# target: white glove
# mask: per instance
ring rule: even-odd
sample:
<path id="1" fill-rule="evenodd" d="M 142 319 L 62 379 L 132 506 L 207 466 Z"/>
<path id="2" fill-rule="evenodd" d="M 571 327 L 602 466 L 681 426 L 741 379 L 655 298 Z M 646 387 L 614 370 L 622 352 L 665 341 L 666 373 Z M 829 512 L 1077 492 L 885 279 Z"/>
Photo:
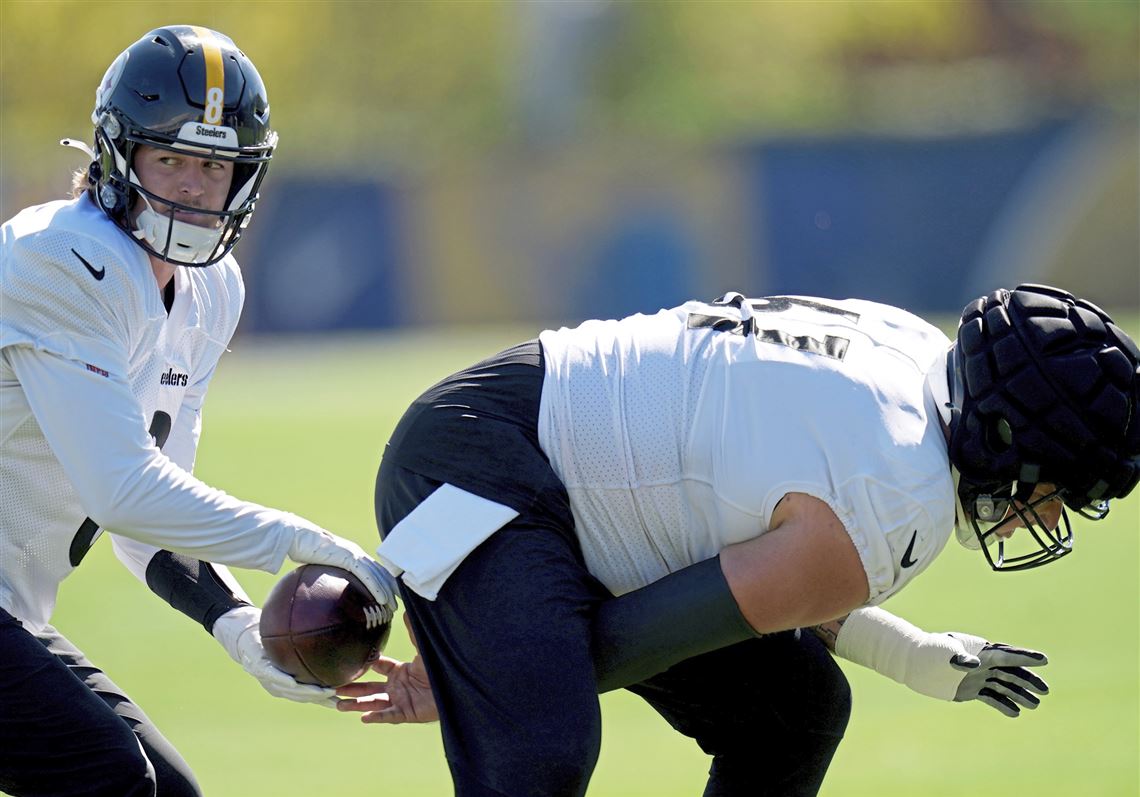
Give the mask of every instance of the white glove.
<path id="1" fill-rule="evenodd" d="M 287 554 L 288 558 L 299 564 L 319 564 L 337 567 L 349 571 L 361 581 L 384 611 L 383 622 L 390 622 L 397 608 L 395 580 L 387 570 L 355 543 L 321 530 L 302 528 L 295 533 Z"/>
<path id="2" fill-rule="evenodd" d="M 958 686 L 954 700 L 960 702 L 976 699 L 1010 717 L 1019 716 L 1021 707 L 1034 710 L 1041 701 L 1033 693 L 1040 695 L 1048 694 L 1049 688 L 1045 681 L 1026 668 L 1048 664 L 1046 654 L 1034 650 L 1012 647 L 999 643 L 991 643 L 980 637 L 954 632 L 944 635 L 962 643 L 965 652 L 955 654 L 950 661 L 951 666 L 967 673 Z"/>
<path id="3" fill-rule="evenodd" d="M 996 644 L 979 637 L 961 633 L 929 633 L 876 607 L 853 611 L 844 622 L 836 638 L 835 651 L 841 657 L 875 670 L 920 693 L 940 699 L 961 702 L 976 699 L 1010 717 L 1019 716 L 1021 707 L 1035 709 L 1040 701 L 1033 693 L 1043 695 L 1049 693 L 1046 682 L 1025 668 L 1048 664 L 1044 653 Z"/>
<path id="4" fill-rule="evenodd" d="M 315 703 L 335 709 L 337 702 L 334 689 L 299 683 L 291 676 L 273 665 L 265 653 L 259 631 L 260 609 L 253 606 L 240 606 L 224 614 L 215 621 L 212 633 L 232 658 L 261 683 L 265 690 L 274 696 L 304 703 Z"/>

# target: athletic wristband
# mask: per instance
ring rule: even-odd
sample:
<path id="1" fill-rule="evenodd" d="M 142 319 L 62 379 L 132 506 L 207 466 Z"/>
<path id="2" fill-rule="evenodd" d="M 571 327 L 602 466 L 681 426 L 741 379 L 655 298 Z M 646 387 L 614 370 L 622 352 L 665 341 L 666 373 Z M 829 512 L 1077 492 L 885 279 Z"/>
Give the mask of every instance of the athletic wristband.
<path id="1" fill-rule="evenodd" d="M 236 607 L 250 604 L 248 600 L 235 594 L 209 563 L 161 549 L 152 557 L 146 568 L 146 581 L 151 590 L 174 608 L 203 625 L 207 632 L 212 633 L 214 624 L 218 617 Z"/>
<path id="2" fill-rule="evenodd" d="M 844 659 L 870 668 L 920 693 L 943 700 L 954 700 L 958 687 L 964 676 L 964 672 L 951 666 L 951 659 L 963 649 L 961 644 L 948 635 L 929 633 L 877 607 L 867 607 L 852 612 L 844 622 L 835 640 L 835 653 Z"/>
<path id="3" fill-rule="evenodd" d="M 599 693 L 638 683 L 685 659 L 757 636 L 742 614 L 730 590 L 717 556 L 670 574 L 647 586 L 602 603 L 595 617 L 592 630 L 593 657 Z"/>

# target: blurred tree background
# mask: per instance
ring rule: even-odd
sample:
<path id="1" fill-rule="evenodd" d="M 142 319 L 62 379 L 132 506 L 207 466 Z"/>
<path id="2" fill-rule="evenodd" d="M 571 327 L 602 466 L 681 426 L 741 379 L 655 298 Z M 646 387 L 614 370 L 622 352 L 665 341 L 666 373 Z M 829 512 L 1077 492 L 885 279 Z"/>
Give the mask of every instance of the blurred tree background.
<path id="1" fill-rule="evenodd" d="M 893 142 L 1003 141 L 1000 136 L 1094 120 L 1102 131 L 1068 148 L 1083 150 L 1063 177 L 1058 158 L 1046 159 L 1056 177 L 1034 186 L 1028 164 L 991 192 L 994 226 L 961 233 L 978 239 L 955 255 L 966 270 L 989 272 L 991 260 L 1029 259 L 993 279 L 1054 278 L 1060 251 L 1086 271 L 1092 263 L 1106 275 L 1093 292 L 1139 305 L 1136 151 L 1140 95 L 1140 5 L 1134 0 L 794 0 L 631 2 L 616 0 L 234 1 L 0 0 L 0 216 L 65 192 L 79 153 L 56 146 L 61 136 L 89 137 L 94 88 L 112 58 L 149 28 L 171 23 L 195 23 L 224 31 L 250 55 L 266 80 L 281 141 L 258 218 L 238 252 L 254 282 L 267 257 L 283 257 L 264 238 L 284 236 L 276 203 L 323 196 L 305 216 L 327 214 L 328 240 L 350 241 L 345 198 L 336 181 L 371 183 L 392 251 L 376 256 L 364 241 L 334 257 L 385 271 L 381 293 L 397 297 L 383 315 L 393 323 L 422 321 L 409 308 L 442 293 L 442 311 L 458 321 L 517 318 L 510 287 L 499 298 L 484 286 L 520 284 L 533 295 L 532 275 L 574 302 L 541 301 L 527 317 L 570 317 L 647 306 L 739 284 L 752 291 L 801 289 L 780 274 L 805 272 L 823 294 L 831 277 L 814 262 L 809 238 L 773 243 L 767 231 L 787 224 L 770 210 L 790 205 L 738 155 L 761 142 L 865 141 L 886 138 Z M 629 284 L 644 285 L 656 262 L 674 262 L 676 275 L 637 301 L 610 305 L 590 293 L 594 272 L 613 268 L 606 258 L 647 264 L 631 268 Z M 908 169 L 888 158 L 865 186 L 850 180 L 806 198 L 813 236 L 841 232 L 843 219 L 824 199 L 829 192 L 884 194 L 884 182 Z M 951 224 L 953 214 L 908 200 L 920 218 L 898 218 L 898 228 L 928 237 L 931 250 L 946 247 L 921 225 L 936 214 Z M 853 267 L 896 259 L 895 272 L 922 271 L 911 250 L 893 255 L 874 243 Z M 1037 227 L 1074 232 L 1026 243 L 1015 212 L 1035 216 Z M 273 309 L 253 307 L 248 321 L 273 330 Z M 911 295 L 876 289 L 872 280 L 867 296 L 908 303 Z M 313 329 L 353 312 L 332 304 Z M 1027 206 L 1044 195 L 1082 207 Z M 1035 145 L 1042 153 L 1061 146 L 1045 134 Z M 937 195 L 940 186 L 929 176 L 920 190 Z M 582 266 L 581 285 L 561 275 Z M 866 165 L 862 149 L 842 163 Z M 949 199 L 969 211 L 971 197 Z M 926 162 L 909 167 L 920 178 Z M 976 275 L 963 284 L 989 284 Z"/>
<path id="2" fill-rule="evenodd" d="M 58 137 L 87 133 L 95 85 L 112 58 L 149 27 L 169 23 L 198 23 L 227 32 L 254 60 L 270 88 L 275 125 L 282 133 L 279 169 L 404 172 L 462 163 L 507 148 L 603 139 L 705 146 L 775 133 L 867 130 L 925 132 L 999 129 L 1095 106 L 1135 116 L 1139 86 L 1140 5 L 1132 0 L 954 0 L 687 2 L 611 2 L 592 0 L 386 2 L 266 0 L 187 2 L 4 0 L 0 6 L 0 57 L 4 180 L 21 181 L 59 172 Z"/>

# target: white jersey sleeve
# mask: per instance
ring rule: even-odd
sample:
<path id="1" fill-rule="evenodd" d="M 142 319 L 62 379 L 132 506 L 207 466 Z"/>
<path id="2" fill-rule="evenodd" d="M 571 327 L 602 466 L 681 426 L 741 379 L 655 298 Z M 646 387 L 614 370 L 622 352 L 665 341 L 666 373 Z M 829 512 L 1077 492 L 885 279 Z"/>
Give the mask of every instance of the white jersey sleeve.
<path id="1" fill-rule="evenodd" d="M 227 564 L 275 571 L 281 564 L 290 541 L 292 526 L 280 523 L 282 513 L 243 502 L 200 482 L 161 453 L 151 440 L 126 382 L 91 372 L 79 364 L 51 355 L 16 347 L 6 352 L 9 364 L 23 388 L 29 408 L 88 516 L 102 527 L 156 546 Z M 59 396 L 69 396 L 68 403 L 59 401 Z"/>
<path id="2" fill-rule="evenodd" d="M 208 384 L 216 368 L 210 368 L 206 376 L 187 388 L 179 411 L 175 416 L 168 438 L 160 449 L 175 465 L 192 474 L 201 433 L 201 412 Z M 146 584 L 146 569 L 152 557 L 162 549 L 158 546 L 112 533 L 111 538 L 117 558 L 142 582 Z M 215 564 L 215 571 L 220 573 L 224 570 L 224 566 Z"/>
<path id="3" fill-rule="evenodd" d="M 128 373 L 132 339 L 140 332 L 136 323 L 154 320 L 163 310 L 158 297 L 141 291 L 141 278 L 150 269 L 142 252 L 130 252 L 131 242 L 100 237 L 89 215 L 81 213 L 76 203 L 53 202 L 25 210 L 2 227 L 4 313 L 0 320 L 0 348 L 22 345 L 126 377 Z"/>
<path id="4" fill-rule="evenodd" d="M 909 313 L 874 303 L 791 297 L 746 300 L 739 296 L 734 303 L 691 303 L 652 315 L 585 324 L 574 330 L 547 331 L 541 337 L 547 364 L 540 416 L 540 442 L 567 488 L 587 566 L 615 595 L 635 589 L 678 569 L 713 556 L 728 545 L 766 533 L 777 503 L 789 492 L 804 492 L 825 501 L 843 522 L 867 572 L 871 602 L 883 601 L 925 568 L 944 545 L 953 527 L 952 489 L 945 440 L 924 391 L 926 371 L 949 343 L 942 333 Z"/>
<path id="5" fill-rule="evenodd" d="M 280 567 L 295 530 L 316 527 L 291 514 L 239 500 L 202 483 L 188 472 L 196 447 L 202 394 L 236 327 L 244 295 L 240 272 L 231 257 L 210 268 L 176 270 L 174 301 L 168 315 L 145 254 L 86 198 L 29 208 L 0 228 L 0 551 L 0 604 L 34 631 L 49 620 L 59 583 L 86 553 L 77 534 L 86 517 L 124 538 L 219 563 L 275 571 Z M 165 414 L 170 422 L 169 456 L 154 445 L 147 430 Z M 130 559 L 146 559 L 145 549 L 137 547 Z"/>

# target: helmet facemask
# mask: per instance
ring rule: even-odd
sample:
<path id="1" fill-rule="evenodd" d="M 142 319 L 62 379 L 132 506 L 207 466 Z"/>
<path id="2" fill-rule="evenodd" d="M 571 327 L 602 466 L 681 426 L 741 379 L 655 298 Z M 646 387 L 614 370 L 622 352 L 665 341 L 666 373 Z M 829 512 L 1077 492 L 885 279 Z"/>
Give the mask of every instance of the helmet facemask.
<path id="1" fill-rule="evenodd" d="M 970 550 L 981 550 L 994 571 L 1012 571 L 1030 569 L 1054 562 L 1072 551 L 1073 535 L 1067 511 L 1062 504 L 1056 521 L 1052 526 L 1039 510 L 1064 498 L 1064 490 L 1058 487 L 1033 499 L 1017 497 L 1028 487 L 1031 496 L 1036 486 L 1014 483 L 990 492 L 980 492 L 959 480 L 956 489 L 958 493 L 958 518 L 956 533 L 958 541 Z M 1008 536 L 1000 533 L 1007 530 L 1011 532 Z"/>
<path id="2" fill-rule="evenodd" d="M 95 160 L 90 171 L 94 197 L 100 208 L 152 256 L 177 265 L 208 266 L 226 257 L 248 225 L 278 136 L 269 128 L 269 106 L 261 79 L 253 65 L 227 37 L 202 28 L 172 26 L 150 32 L 120 55 L 108 70 L 98 90 L 92 120 L 95 126 Z M 134 162 L 141 145 L 206 160 L 227 161 L 233 165 L 231 183 L 222 209 L 208 209 L 187 205 L 172 197 L 160 196 L 142 186 Z M 214 224 L 198 225 L 178 218 L 179 212 L 195 214 L 197 219 L 214 219 Z"/>

